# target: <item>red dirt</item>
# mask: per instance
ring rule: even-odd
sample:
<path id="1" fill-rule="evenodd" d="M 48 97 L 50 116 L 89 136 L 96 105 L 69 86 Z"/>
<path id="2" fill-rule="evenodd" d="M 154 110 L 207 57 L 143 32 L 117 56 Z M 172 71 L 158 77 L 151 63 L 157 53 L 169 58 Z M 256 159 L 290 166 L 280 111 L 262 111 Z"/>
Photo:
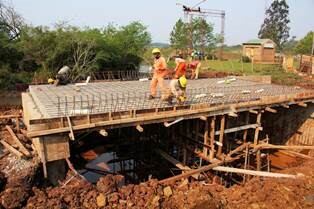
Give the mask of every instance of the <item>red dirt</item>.
<path id="1" fill-rule="evenodd" d="M 262 209 L 275 209 L 298 208 L 307 209 L 314 208 L 314 161 L 309 161 L 298 167 L 287 169 L 284 173 L 296 174 L 301 173 L 306 176 L 294 180 L 290 179 L 266 179 L 254 178 L 244 186 L 235 186 L 223 192 L 223 197 L 227 200 L 226 208 L 243 209 L 243 208 Z"/>

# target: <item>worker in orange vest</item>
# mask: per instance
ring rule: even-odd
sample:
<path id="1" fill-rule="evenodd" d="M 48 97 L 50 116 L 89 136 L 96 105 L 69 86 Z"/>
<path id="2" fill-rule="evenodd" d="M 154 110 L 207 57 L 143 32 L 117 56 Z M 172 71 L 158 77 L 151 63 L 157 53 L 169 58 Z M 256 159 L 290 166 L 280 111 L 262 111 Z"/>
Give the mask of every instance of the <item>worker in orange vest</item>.
<path id="1" fill-rule="evenodd" d="M 175 59 L 176 66 L 174 72 L 175 70 L 175 79 L 177 79 L 183 76 L 185 76 L 187 67 L 186 60 L 183 59 L 183 55 L 182 54 L 178 54 L 180 55 Z"/>
<path id="2" fill-rule="evenodd" d="M 199 75 L 199 73 L 201 66 L 201 62 L 198 60 L 193 60 L 188 66 L 192 71 L 191 79 L 198 79 Z"/>
<path id="3" fill-rule="evenodd" d="M 149 99 L 153 99 L 156 97 L 157 89 L 157 84 L 158 84 L 162 92 L 164 91 L 164 78 L 167 74 L 167 64 L 165 58 L 161 56 L 161 52 L 160 49 L 156 48 L 154 50 L 153 48 L 152 54 L 154 55 L 153 74 L 153 79 L 152 77 L 150 88 L 151 94 L 149 98 Z"/>

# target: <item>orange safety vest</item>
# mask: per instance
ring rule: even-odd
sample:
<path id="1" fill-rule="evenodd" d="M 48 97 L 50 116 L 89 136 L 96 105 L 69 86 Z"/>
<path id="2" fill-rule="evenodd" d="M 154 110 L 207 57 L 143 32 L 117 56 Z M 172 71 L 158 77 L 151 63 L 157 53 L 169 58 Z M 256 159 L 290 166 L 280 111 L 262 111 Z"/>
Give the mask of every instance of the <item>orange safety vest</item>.
<path id="1" fill-rule="evenodd" d="M 187 66 L 185 62 L 180 62 L 177 67 L 177 69 L 175 73 L 175 76 L 178 78 L 184 75 L 185 75 Z"/>
<path id="2" fill-rule="evenodd" d="M 166 71 L 167 69 L 167 65 L 166 61 L 164 57 L 160 57 L 160 58 L 154 60 L 154 74 L 160 76 L 160 75 L 164 75 L 168 72 Z"/>

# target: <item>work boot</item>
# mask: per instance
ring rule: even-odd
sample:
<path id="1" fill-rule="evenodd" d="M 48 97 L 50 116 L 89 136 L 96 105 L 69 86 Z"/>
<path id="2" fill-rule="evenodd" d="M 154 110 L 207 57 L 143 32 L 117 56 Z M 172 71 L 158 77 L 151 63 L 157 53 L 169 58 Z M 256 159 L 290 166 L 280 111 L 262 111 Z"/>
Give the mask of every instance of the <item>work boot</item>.
<path id="1" fill-rule="evenodd" d="M 149 98 L 149 100 L 152 100 L 156 98 L 152 95 L 150 95 Z"/>

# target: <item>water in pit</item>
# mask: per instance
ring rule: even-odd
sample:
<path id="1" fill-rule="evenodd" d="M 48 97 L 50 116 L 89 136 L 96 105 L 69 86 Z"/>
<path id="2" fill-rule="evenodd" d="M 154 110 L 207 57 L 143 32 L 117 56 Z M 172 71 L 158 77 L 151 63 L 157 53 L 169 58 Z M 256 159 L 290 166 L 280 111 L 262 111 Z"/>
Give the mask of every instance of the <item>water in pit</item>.
<path id="1" fill-rule="evenodd" d="M 127 140 L 118 141 L 114 139 L 110 140 L 100 139 L 95 147 L 91 147 L 91 145 L 84 147 L 85 146 L 73 151 L 77 153 L 74 155 L 73 163 L 80 174 L 84 176 L 90 183 L 96 183 L 99 179 L 101 177 L 108 174 L 116 174 L 123 175 L 125 180 L 125 184 L 135 183 L 134 184 L 146 181 L 152 178 L 162 179 L 178 174 L 178 170 L 173 168 L 173 166 L 163 159 L 152 150 L 157 147 L 152 141 L 146 140 L 130 141 L 126 144 Z M 88 138 L 94 137 L 99 138 L 99 136 L 89 136 Z M 84 140 L 90 142 L 94 140 Z M 103 142 L 100 145 L 99 142 Z"/>

